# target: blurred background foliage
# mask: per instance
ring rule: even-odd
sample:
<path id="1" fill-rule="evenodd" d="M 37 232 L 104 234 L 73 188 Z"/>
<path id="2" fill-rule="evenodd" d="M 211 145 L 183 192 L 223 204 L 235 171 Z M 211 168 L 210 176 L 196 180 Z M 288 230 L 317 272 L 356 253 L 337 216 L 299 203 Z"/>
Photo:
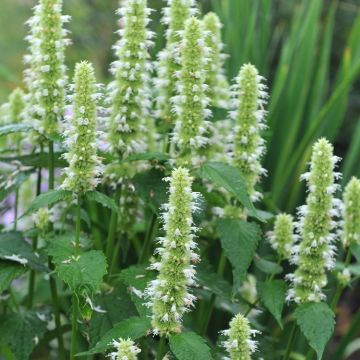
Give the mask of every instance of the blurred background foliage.
<path id="1" fill-rule="evenodd" d="M 269 103 L 268 130 L 266 134 L 268 149 L 265 166 L 270 173 L 263 186 L 266 193 L 265 204 L 268 209 L 293 211 L 303 198 L 304 191 L 298 180 L 308 162 L 312 142 L 320 136 L 325 136 L 335 144 L 337 154 L 343 158 L 344 183 L 354 174 L 359 176 L 360 142 L 360 9 L 360 0 L 203 0 L 199 2 L 203 12 L 216 11 L 224 23 L 223 35 L 229 57 L 226 66 L 229 79 L 236 75 L 241 64 L 248 62 L 254 63 L 268 80 L 271 96 Z M 65 13 L 73 16 L 69 27 L 72 32 L 73 45 L 69 48 L 67 59 L 71 76 L 75 62 L 85 59 L 92 61 L 96 66 L 98 79 L 103 82 L 107 82 L 109 64 L 112 60 L 112 45 L 116 39 L 117 17 L 114 12 L 120 0 L 64 0 Z M 4 102 L 12 89 L 21 84 L 23 67 L 22 58 L 27 46 L 24 39 L 27 29 L 24 23 L 31 15 L 35 0 L 0 0 L 0 102 Z M 164 0 L 149 0 L 149 6 L 155 9 L 151 26 L 158 34 L 153 56 L 164 46 L 163 27 L 160 20 Z"/>

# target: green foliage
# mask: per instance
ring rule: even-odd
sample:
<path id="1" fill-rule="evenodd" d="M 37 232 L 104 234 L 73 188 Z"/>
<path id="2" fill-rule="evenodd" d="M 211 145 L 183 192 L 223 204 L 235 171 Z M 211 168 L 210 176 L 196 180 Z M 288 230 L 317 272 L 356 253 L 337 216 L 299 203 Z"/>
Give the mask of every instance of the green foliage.
<path id="1" fill-rule="evenodd" d="M 0 127 L 0 136 L 3 136 L 8 135 L 13 133 L 22 132 L 27 132 L 31 130 L 32 130 L 32 126 L 28 124 L 20 123 L 16 123 L 18 124 L 14 124 L 4 125 Z"/>
<path id="2" fill-rule="evenodd" d="M 11 282 L 23 274 L 26 270 L 21 264 L 17 264 L 16 262 L 9 261 L 5 261 L 1 260 L 0 263 L 0 293 L 7 289 L 10 286 Z"/>
<path id="3" fill-rule="evenodd" d="M 102 205 L 103 206 L 108 208 L 116 212 L 119 212 L 119 208 L 118 206 L 113 199 L 102 193 L 97 191 L 89 191 L 91 192 L 87 192 L 85 198 L 90 201 L 94 201 Z"/>

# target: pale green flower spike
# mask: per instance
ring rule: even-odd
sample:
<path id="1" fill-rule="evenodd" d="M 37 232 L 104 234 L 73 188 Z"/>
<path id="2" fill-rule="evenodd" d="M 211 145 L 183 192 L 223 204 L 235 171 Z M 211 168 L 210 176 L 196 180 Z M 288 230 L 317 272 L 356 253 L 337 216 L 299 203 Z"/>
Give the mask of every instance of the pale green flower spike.
<path id="1" fill-rule="evenodd" d="M 29 48 L 30 54 L 25 56 L 24 60 L 28 67 L 25 71 L 25 82 L 29 91 L 27 111 L 32 123 L 40 133 L 50 136 L 56 134 L 58 130 L 59 122 L 63 119 L 65 103 L 65 87 L 67 83 L 66 68 L 64 61 L 64 54 L 66 46 L 71 42 L 66 37 L 68 31 L 63 28 L 64 23 L 68 22 L 71 17 L 62 15 L 62 0 L 40 0 L 39 4 L 35 6 L 34 16 L 27 23 L 30 28 L 30 34 L 26 38 L 30 44 Z"/>
<path id="2" fill-rule="evenodd" d="M 154 335 L 167 336 L 181 331 L 182 316 L 194 306 L 195 296 L 189 292 L 189 287 L 195 284 L 195 267 L 191 264 L 199 261 L 199 257 L 195 252 L 197 245 L 194 240 L 196 228 L 193 224 L 192 212 L 197 210 L 196 201 L 199 195 L 191 190 L 192 181 L 188 169 L 178 168 L 172 171 L 171 178 L 164 179 L 170 182 L 169 197 L 169 203 L 164 206 L 163 220 L 165 233 L 165 237 L 158 239 L 160 246 L 156 251 L 160 258 L 158 262 L 153 262 L 150 268 L 160 272 L 155 280 L 151 281 L 145 293 L 149 300 L 148 306 L 152 308 L 152 326 Z"/>
<path id="3" fill-rule="evenodd" d="M 138 355 L 141 351 L 131 339 L 129 338 L 125 340 L 121 338 L 117 341 L 115 339 L 112 343 L 112 344 L 116 349 L 116 351 L 109 354 L 108 353 L 108 357 L 112 360 L 136 360 L 138 359 Z"/>
<path id="4" fill-rule="evenodd" d="M 125 158 L 132 154 L 145 152 L 148 148 L 149 141 L 147 137 L 153 132 L 149 128 L 151 121 L 149 111 L 151 106 L 149 86 L 151 67 L 149 60 L 150 56 L 148 50 L 153 43 L 150 38 L 155 34 L 147 29 L 151 10 L 146 7 L 147 0 L 127 0 L 117 12 L 121 17 L 122 28 L 117 32 L 121 38 L 114 47 L 117 59 L 111 66 L 110 72 L 115 76 L 115 80 L 108 87 L 111 104 L 108 137 L 112 152 L 118 154 L 121 158 Z"/>
<path id="5" fill-rule="evenodd" d="M 206 119 L 211 116 L 211 112 L 208 108 L 209 100 L 206 95 L 207 87 L 205 83 L 206 73 L 205 68 L 210 50 L 205 45 L 203 28 L 200 20 L 193 17 L 186 21 L 184 35 L 183 39 L 180 46 L 181 56 L 181 69 L 177 74 L 178 81 L 177 86 L 178 95 L 173 97 L 172 101 L 173 105 L 173 109 L 177 115 L 177 119 L 173 134 L 172 141 L 176 145 L 179 152 L 181 163 L 185 165 L 196 164 L 200 161 L 199 155 L 202 149 L 209 143 L 208 136 L 211 129 L 210 124 Z"/>
<path id="6" fill-rule="evenodd" d="M 97 102 L 101 96 L 96 90 L 95 76 L 93 66 L 87 62 L 76 63 L 74 79 L 73 113 L 69 118 L 69 124 L 67 124 L 67 130 L 64 131 L 64 142 L 69 151 L 63 155 L 69 164 L 69 167 L 65 168 L 63 172 L 65 178 L 61 188 L 74 192 L 77 196 L 93 190 L 97 187 L 102 169 L 101 162 L 97 155 L 97 140 L 98 136 L 97 127 Z"/>
<path id="7" fill-rule="evenodd" d="M 299 220 L 296 225 L 300 241 L 298 245 L 293 247 L 293 253 L 291 262 L 298 266 L 295 273 L 287 276 L 292 283 L 292 287 L 288 293 L 287 299 L 295 301 L 296 303 L 319 302 L 326 298 L 322 291 L 327 283 L 326 271 L 331 269 L 335 266 L 335 261 L 334 257 L 336 248 L 333 244 L 336 238 L 335 232 L 337 224 L 334 220 L 334 217 L 339 215 L 339 209 L 341 202 L 337 199 L 335 199 L 333 194 L 337 191 L 338 185 L 334 183 L 340 174 L 334 172 L 336 164 L 340 159 L 333 155 L 333 146 L 325 139 L 323 138 L 314 143 L 310 166 L 310 172 L 303 174 L 301 178 L 307 182 L 309 195 L 307 196 L 306 205 L 301 206 L 298 211 L 299 216 Z"/>
<path id="8" fill-rule="evenodd" d="M 180 69 L 179 45 L 182 38 L 182 32 L 184 29 L 184 25 L 187 19 L 196 14 L 195 1 L 193 0 L 167 0 L 167 6 L 163 11 L 164 15 L 162 22 L 167 26 L 166 35 L 166 39 L 167 41 L 165 49 L 159 53 L 159 60 L 157 66 L 156 66 L 158 74 L 155 83 L 159 93 L 157 99 L 157 117 L 171 124 L 175 124 L 176 117 L 172 110 L 171 100 L 176 94 L 176 74 Z"/>
<path id="9" fill-rule="evenodd" d="M 228 339 L 222 343 L 228 353 L 230 357 L 224 359 L 239 360 L 250 360 L 252 353 L 257 350 L 257 342 L 251 339 L 260 331 L 250 329 L 249 321 L 242 315 L 238 313 L 230 322 L 230 329 L 222 331 L 222 332 Z"/>
<path id="10" fill-rule="evenodd" d="M 241 171 L 246 181 L 249 193 L 253 201 L 259 200 L 263 195 L 254 189 L 260 179 L 261 175 L 266 174 L 266 170 L 261 166 L 260 160 L 265 150 L 264 141 L 260 133 L 266 127 L 263 121 L 266 113 L 264 109 L 266 102 L 267 95 L 265 85 L 260 82 L 264 79 L 258 73 L 257 69 L 252 64 L 246 64 L 241 67 L 239 75 L 236 79 L 236 83 L 232 89 L 232 110 L 229 116 L 235 121 L 234 135 L 231 143 L 231 147 L 233 159 L 233 165 Z"/>
<path id="11" fill-rule="evenodd" d="M 290 257 L 292 252 L 292 248 L 294 244 L 296 236 L 294 233 L 294 228 L 293 217 L 288 214 L 280 214 L 276 216 L 274 227 L 274 231 L 269 234 L 269 241 L 272 247 L 277 253 L 282 260 L 288 260 Z"/>
<path id="12" fill-rule="evenodd" d="M 53 217 L 52 210 L 47 208 L 41 208 L 34 214 L 33 215 L 33 220 L 36 227 L 37 228 L 38 228 L 40 232 L 44 233 L 45 232 L 49 229 L 50 225 L 53 221 Z"/>
<path id="13" fill-rule="evenodd" d="M 229 85 L 224 72 L 224 64 L 226 57 L 222 52 L 224 46 L 221 37 L 221 31 L 222 25 L 218 16 L 215 13 L 211 12 L 204 16 L 203 21 L 204 28 L 206 37 L 205 38 L 206 45 L 210 50 L 209 61 L 206 67 L 207 74 L 205 83 L 208 85 L 208 95 L 211 101 L 212 106 L 220 108 L 228 108 L 230 97 Z"/>
<path id="14" fill-rule="evenodd" d="M 344 247 L 348 247 L 354 244 L 360 244 L 360 180 L 354 177 L 353 177 L 348 184 L 345 189 L 343 197 L 344 208 L 343 209 L 343 229 L 342 238 Z"/>

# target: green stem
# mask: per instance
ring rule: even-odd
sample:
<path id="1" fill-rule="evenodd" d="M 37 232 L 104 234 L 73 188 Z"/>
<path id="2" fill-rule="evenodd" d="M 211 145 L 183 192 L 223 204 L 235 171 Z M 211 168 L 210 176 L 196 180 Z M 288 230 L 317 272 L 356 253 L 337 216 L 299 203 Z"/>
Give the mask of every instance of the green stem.
<path id="1" fill-rule="evenodd" d="M 113 260 L 114 248 L 116 231 L 117 229 L 118 214 L 117 212 L 113 210 L 111 214 L 109 229 L 107 240 L 106 249 L 106 255 L 108 262 L 109 266 L 112 264 Z M 118 186 L 115 192 L 114 199 L 114 200 L 117 206 L 118 205 L 120 200 L 121 192 L 121 186 Z"/>
<path id="2" fill-rule="evenodd" d="M 290 356 L 293 346 L 294 342 L 296 333 L 296 322 L 294 322 L 292 328 L 289 338 L 287 347 L 285 355 L 283 359 L 283 360 L 287 360 L 291 357 Z"/>
<path id="3" fill-rule="evenodd" d="M 156 360 L 162 360 L 163 358 L 166 342 L 166 338 L 164 337 L 160 337 L 160 341 L 159 342 L 157 351 Z"/>
<path id="4" fill-rule="evenodd" d="M 156 213 L 152 213 L 152 214 L 149 226 L 148 226 L 146 234 L 144 243 L 139 260 L 140 264 L 144 263 L 147 259 L 148 258 L 154 234 L 154 230 L 156 229 L 157 219 Z"/>
<path id="5" fill-rule="evenodd" d="M 18 188 L 15 192 L 15 196 L 14 213 L 14 217 L 13 230 L 16 231 L 17 231 L 17 225 L 18 211 L 19 195 L 19 190 Z"/>

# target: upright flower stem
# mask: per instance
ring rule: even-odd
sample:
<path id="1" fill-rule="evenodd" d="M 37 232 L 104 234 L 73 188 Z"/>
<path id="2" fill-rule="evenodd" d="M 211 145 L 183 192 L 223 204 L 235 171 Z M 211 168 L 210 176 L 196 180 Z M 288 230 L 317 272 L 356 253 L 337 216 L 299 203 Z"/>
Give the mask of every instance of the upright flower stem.
<path id="1" fill-rule="evenodd" d="M 19 190 L 18 188 L 15 192 L 15 196 L 14 213 L 14 217 L 13 230 L 16 231 L 17 231 L 17 225 L 18 211 L 19 195 Z"/>
<path id="2" fill-rule="evenodd" d="M 140 264 L 144 263 L 147 259 L 149 255 L 151 245 L 153 238 L 154 233 L 157 226 L 157 215 L 153 212 L 151 218 L 146 234 L 144 243 L 139 260 Z"/>
<path id="3" fill-rule="evenodd" d="M 59 349 L 59 360 L 65 360 L 65 351 L 61 327 L 60 314 L 60 309 L 58 295 L 57 291 L 56 280 L 53 275 L 50 275 L 49 279 L 51 295 L 54 314 L 56 329 L 58 343 Z M 48 158 L 49 175 L 48 184 L 49 190 L 54 190 L 55 169 L 54 146 L 53 142 L 49 141 L 48 147 L 49 149 L 49 160 Z M 51 272 L 54 270 L 54 266 L 51 260 L 51 257 L 48 257 L 48 266 Z"/>
<path id="4" fill-rule="evenodd" d="M 162 360 L 163 358 L 166 342 L 166 338 L 163 336 L 161 336 L 159 342 L 157 352 L 156 360 Z"/>
<path id="5" fill-rule="evenodd" d="M 296 322 L 294 322 L 292 327 L 288 342 L 284 358 L 282 359 L 285 360 L 289 360 L 290 356 L 293 346 L 295 338 L 297 327 Z"/>
<path id="6" fill-rule="evenodd" d="M 74 292 L 72 299 L 72 326 L 71 347 L 71 351 L 70 358 L 71 360 L 75 359 L 75 355 L 77 351 L 77 332 L 78 328 L 77 324 L 78 308 L 78 298 Z M 78 198 L 76 210 L 76 219 L 75 242 L 75 256 L 77 257 L 80 253 L 80 238 L 81 216 L 81 200 L 79 196 Z"/>

